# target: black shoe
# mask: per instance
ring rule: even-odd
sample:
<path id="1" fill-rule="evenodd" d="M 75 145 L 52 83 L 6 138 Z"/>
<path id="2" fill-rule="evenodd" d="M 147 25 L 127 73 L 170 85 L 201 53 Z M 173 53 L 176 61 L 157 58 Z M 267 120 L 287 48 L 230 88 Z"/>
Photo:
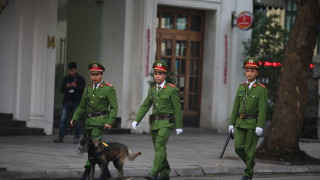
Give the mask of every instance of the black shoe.
<path id="1" fill-rule="evenodd" d="M 104 172 L 103 175 L 101 175 L 99 180 L 106 180 L 111 178 L 112 177 L 108 168 L 107 168 L 103 170 L 105 171 Z"/>
<path id="2" fill-rule="evenodd" d="M 59 137 L 55 139 L 52 141 L 55 143 L 63 143 L 63 138 L 59 138 Z"/>
<path id="3" fill-rule="evenodd" d="M 83 174 L 80 179 L 81 180 L 85 180 L 89 179 L 90 173 L 91 173 L 91 169 L 90 166 L 85 166 L 85 170 Z"/>
<path id="4" fill-rule="evenodd" d="M 252 177 L 244 176 L 243 176 L 241 180 L 252 180 Z"/>
<path id="5" fill-rule="evenodd" d="M 143 178 L 146 178 L 144 179 L 151 180 L 156 180 L 158 179 L 154 176 L 149 174 Z"/>
<path id="6" fill-rule="evenodd" d="M 170 178 L 168 177 L 160 176 L 156 179 L 159 180 L 170 180 Z"/>

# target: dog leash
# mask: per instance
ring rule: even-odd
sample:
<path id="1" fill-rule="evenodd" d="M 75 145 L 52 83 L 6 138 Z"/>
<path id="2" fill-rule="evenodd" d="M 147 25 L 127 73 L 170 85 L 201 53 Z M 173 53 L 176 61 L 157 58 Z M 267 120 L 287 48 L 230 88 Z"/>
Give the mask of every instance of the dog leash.
<path id="1" fill-rule="evenodd" d="M 96 125 L 86 125 L 88 124 L 84 125 L 87 127 L 91 127 L 102 128 L 103 130 L 104 126 Z M 104 130 L 104 134 L 108 134 L 111 130 L 111 127 L 110 129 Z"/>
<path id="2" fill-rule="evenodd" d="M 76 152 L 80 155 L 83 155 L 86 151 L 87 153 L 89 146 L 88 148 L 88 143 L 85 143 L 84 145 L 80 143 L 76 148 L 75 151 Z M 99 128 L 103 129 L 104 127 L 104 126 L 95 125 L 91 125 L 85 124 L 85 127 L 92 127 Z M 105 134 L 109 133 L 111 129 L 106 130 L 104 129 L 104 134 Z"/>

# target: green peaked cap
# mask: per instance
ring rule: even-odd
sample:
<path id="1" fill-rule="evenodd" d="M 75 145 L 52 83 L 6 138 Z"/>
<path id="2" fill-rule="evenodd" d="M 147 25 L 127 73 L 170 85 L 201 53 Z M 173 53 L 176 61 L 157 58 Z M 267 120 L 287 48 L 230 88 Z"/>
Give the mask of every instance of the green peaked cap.
<path id="1" fill-rule="evenodd" d="M 153 64 L 153 70 L 155 71 L 159 71 L 168 72 L 168 67 L 166 63 L 162 61 L 155 61 Z"/>
<path id="2" fill-rule="evenodd" d="M 260 64 L 258 60 L 254 57 L 249 57 L 245 59 L 243 63 L 243 68 L 248 68 L 246 69 L 254 68 L 258 69 L 260 68 Z"/>
<path id="3" fill-rule="evenodd" d="M 99 63 L 95 62 L 91 63 L 90 63 L 88 67 L 89 71 L 92 72 L 101 72 L 105 71 L 105 70 L 104 66 Z"/>

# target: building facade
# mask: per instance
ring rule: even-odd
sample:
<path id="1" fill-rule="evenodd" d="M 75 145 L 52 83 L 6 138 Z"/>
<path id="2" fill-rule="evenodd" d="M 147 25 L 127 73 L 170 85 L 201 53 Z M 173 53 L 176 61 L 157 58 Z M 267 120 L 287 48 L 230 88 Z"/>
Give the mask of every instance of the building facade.
<path id="1" fill-rule="evenodd" d="M 102 0 L 98 1 L 84 0 L 10 0 L 6 7 L 0 15 L 0 33 L 1 37 L 0 46 L 0 81 L 3 85 L 0 106 L 0 113 L 6 113 L 13 114 L 14 118 L 18 120 L 26 121 L 28 127 L 35 127 L 44 128 L 46 134 L 51 136 L 54 116 L 61 109 L 62 95 L 59 91 L 61 80 L 66 72 L 66 65 L 74 60 L 78 65 L 78 72 L 89 81 L 87 66 L 91 61 L 97 61 L 105 65 L 104 80 L 114 85 L 117 93 L 119 107 L 118 116 L 121 120 L 121 128 L 131 128 L 131 124 L 139 107 L 147 95 L 148 83 L 151 79 L 152 63 L 156 60 L 162 60 L 167 62 L 173 75 L 174 82 L 180 89 L 184 118 L 185 127 L 204 127 L 214 129 L 220 132 L 226 132 L 227 127 L 236 89 L 239 84 L 245 80 L 241 66 L 243 57 L 243 42 L 250 37 L 251 31 L 243 31 L 231 25 L 233 23 L 232 15 L 236 16 L 243 11 L 252 11 L 253 5 L 253 0 Z M 146 116 L 135 133 L 150 132 Z"/>

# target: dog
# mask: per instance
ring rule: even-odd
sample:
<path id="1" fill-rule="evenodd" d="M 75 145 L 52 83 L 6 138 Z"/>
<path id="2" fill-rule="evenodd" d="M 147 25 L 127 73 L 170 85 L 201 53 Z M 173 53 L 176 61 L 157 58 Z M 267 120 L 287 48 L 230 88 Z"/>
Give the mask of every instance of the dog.
<path id="1" fill-rule="evenodd" d="M 109 162 L 113 162 L 114 167 L 118 170 L 118 180 L 121 180 L 123 176 L 123 167 L 126 156 L 131 162 L 142 153 L 140 152 L 132 152 L 128 147 L 123 144 L 116 142 L 110 142 L 106 143 L 99 139 L 96 140 L 92 139 L 91 133 L 86 132 L 83 137 L 81 141 L 77 151 L 81 153 L 87 152 L 90 163 L 90 170 L 91 168 L 90 176 L 90 180 L 93 180 L 94 176 L 95 169 L 95 165 L 98 164 L 101 169 L 100 179 L 108 179 L 112 177 L 108 168 Z"/>

